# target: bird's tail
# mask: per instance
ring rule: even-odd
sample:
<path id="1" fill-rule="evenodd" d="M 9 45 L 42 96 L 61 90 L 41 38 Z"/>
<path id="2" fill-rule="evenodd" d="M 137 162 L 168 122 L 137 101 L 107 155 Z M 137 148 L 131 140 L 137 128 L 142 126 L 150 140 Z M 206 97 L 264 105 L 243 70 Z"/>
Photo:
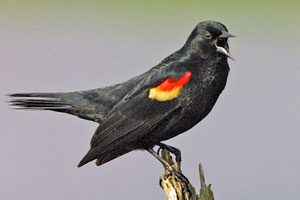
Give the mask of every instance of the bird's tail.
<path id="1" fill-rule="evenodd" d="M 60 97 L 60 93 L 17 93 L 13 94 L 9 94 L 10 99 L 9 101 L 10 105 L 15 107 L 16 109 L 35 110 L 50 110 L 54 111 L 63 112 L 70 109 L 72 106 L 63 99 Z"/>

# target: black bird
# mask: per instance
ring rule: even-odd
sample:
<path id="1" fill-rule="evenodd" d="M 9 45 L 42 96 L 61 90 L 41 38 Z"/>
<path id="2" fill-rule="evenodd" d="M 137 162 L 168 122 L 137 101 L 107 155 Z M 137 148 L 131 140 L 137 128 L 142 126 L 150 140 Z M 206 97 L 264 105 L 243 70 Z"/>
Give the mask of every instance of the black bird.
<path id="1" fill-rule="evenodd" d="M 99 125 L 92 138 L 90 150 L 79 163 L 79 167 L 97 158 L 96 164 L 101 165 L 129 152 L 138 149 L 147 150 L 162 161 L 152 149 L 156 145 L 168 149 L 180 156 L 177 149 L 166 145 L 160 142 L 176 136 L 190 129 L 203 119 L 211 110 L 225 86 L 229 71 L 227 57 L 231 58 L 227 41 L 231 35 L 223 24 L 213 21 L 205 21 L 198 24 L 191 33 L 183 47 L 166 58 L 150 70 L 125 82 L 102 88 L 84 91 L 79 91 L 67 93 L 18 93 L 10 95 L 12 105 L 22 109 L 49 110 L 75 115 L 81 118 L 97 122 Z"/>

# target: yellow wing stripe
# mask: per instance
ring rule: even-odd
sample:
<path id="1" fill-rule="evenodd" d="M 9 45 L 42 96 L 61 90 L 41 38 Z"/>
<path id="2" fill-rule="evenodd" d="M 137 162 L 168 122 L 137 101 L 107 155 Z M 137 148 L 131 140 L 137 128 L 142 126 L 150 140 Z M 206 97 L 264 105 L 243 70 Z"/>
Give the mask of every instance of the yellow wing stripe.
<path id="1" fill-rule="evenodd" d="M 179 96 L 180 92 L 180 88 L 179 87 L 175 87 L 171 90 L 167 91 L 160 90 L 160 89 L 156 87 L 157 88 L 151 88 L 149 92 L 149 96 L 147 96 L 151 99 L 152 99 L 160 101 L 166 101 L 171 100 Z"/>

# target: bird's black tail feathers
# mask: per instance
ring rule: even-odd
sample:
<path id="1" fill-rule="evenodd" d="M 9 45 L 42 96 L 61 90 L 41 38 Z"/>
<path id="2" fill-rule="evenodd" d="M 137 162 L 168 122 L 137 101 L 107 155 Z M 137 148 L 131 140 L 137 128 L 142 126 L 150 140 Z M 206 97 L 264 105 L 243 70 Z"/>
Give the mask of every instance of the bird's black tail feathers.
<path id="1" fill-rule="evenodd" d="M 11 98 L 9 101 L 10 105 L 15 107 L 16 109 L 35 110 L 49 110 L 61 112 L 64 112 L 69 109 L 73 107 L 61 98 L 60 97 L 59 93 L 16 93 L 14 94 L 9 94 L 9 98 L 10 96 Z"/>

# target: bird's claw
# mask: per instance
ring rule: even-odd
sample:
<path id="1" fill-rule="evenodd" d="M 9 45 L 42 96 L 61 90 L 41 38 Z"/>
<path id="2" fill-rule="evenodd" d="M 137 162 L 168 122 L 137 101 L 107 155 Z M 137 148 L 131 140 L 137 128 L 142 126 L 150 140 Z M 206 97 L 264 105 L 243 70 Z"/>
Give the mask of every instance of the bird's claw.
<path id="1" fill-rule="evenodd" d="M 190 183 L 187 177 L 184 176 L 181 172 L 174 169 L 172 169 L 169 174 L 168 176 L 172 175 L 173 176 L 174 176 L 177 181 L 182 182 L 186 185 L 188 185 Z"/>
<path id="2" fill-rule="evenodd" d="M 187 193 L 192 194 L 192 192 L 189 187 L 190 182 L 189 182 L 188 178 L 184 176 L 181 172 L 174 169 L 172 170 L 171 170 L 167 176 L 168 178 L 168 176 L 172 176 L 178 181 L 181 183 L 183 193 Z"/>

